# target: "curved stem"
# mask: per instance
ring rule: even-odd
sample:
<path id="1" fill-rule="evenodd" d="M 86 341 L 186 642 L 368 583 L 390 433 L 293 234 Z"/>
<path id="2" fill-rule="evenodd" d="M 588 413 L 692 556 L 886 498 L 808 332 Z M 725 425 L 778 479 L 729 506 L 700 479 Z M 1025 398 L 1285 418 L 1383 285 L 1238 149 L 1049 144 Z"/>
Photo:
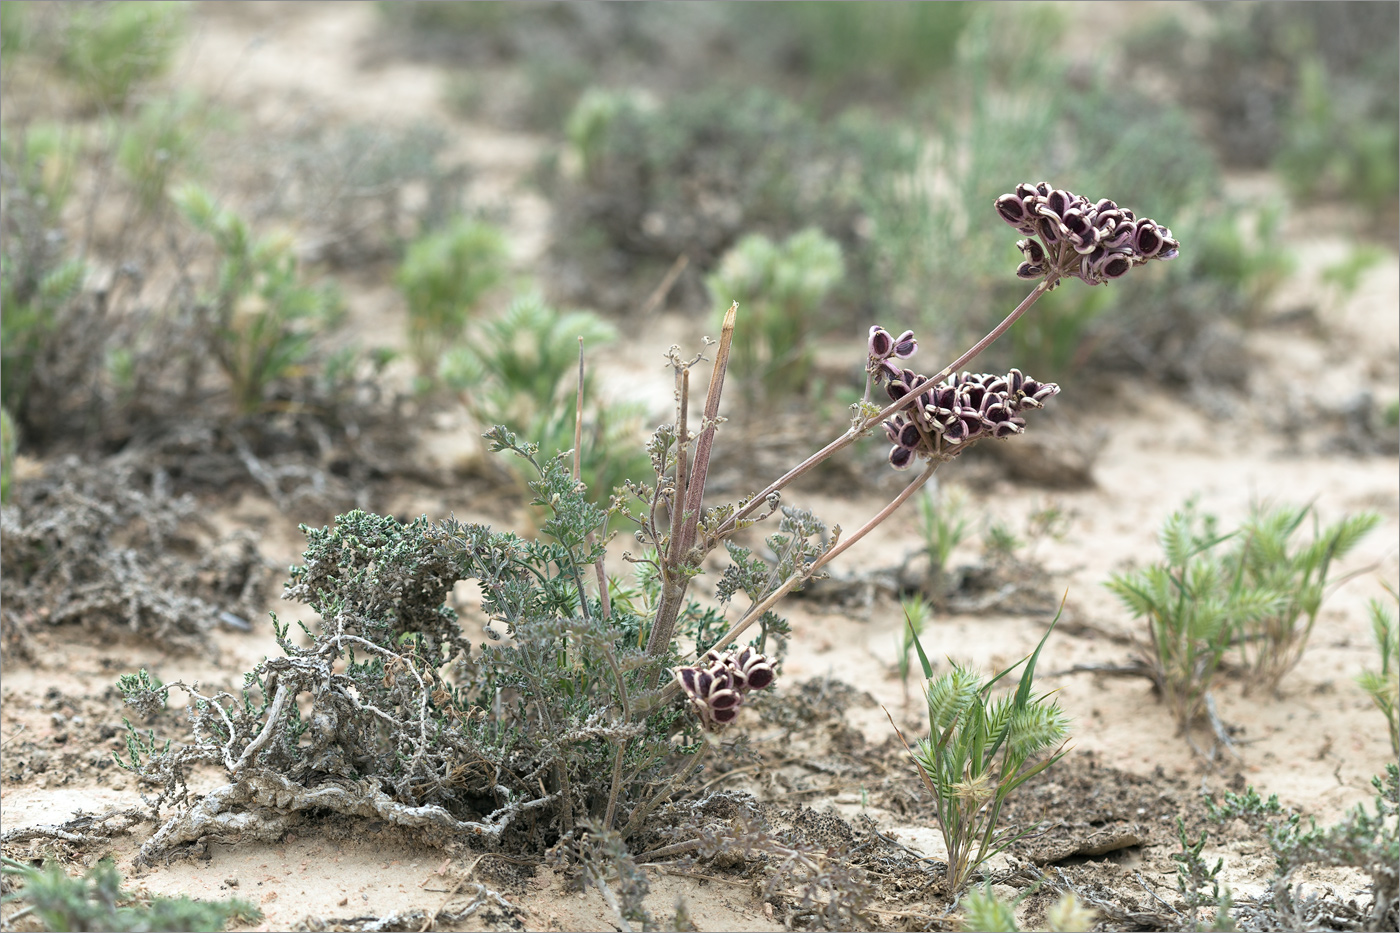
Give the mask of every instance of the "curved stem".
<path id="1" fill-rule="evenodd" d="M 717 537 L 722 537 L 736 529 L 737 523 L 753 512 L 769 495 L 782 489 L 834 454 L 852 444 L 871 428 L 909 405 L 923 392 L 954 373 L 977 356 L 1002 335 L 1042 296 L 1057 284 L 1058 277 L 1053 275 L 1041 281 L 1006 318 L 972 347 L 936 375 L 911 388 L 910 392 L 858 426 L 852 428 L 800 463 L 753 497 L 718 529 Z"/>

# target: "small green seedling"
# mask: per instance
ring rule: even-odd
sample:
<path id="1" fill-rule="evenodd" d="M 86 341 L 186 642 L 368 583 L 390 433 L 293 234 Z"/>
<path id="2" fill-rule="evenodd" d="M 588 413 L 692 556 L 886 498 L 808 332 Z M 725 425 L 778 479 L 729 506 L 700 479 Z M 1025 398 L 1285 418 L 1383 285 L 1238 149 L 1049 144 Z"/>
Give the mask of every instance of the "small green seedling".
<path id="1" fill-rule="evenodd" d="M 1400 628 L 1397 624 L 1395 616 L 1385 604 L 1378 600 L 1371 600 L 1370 609 L 1373 633 L 1381 659 L 1380 671 L 1366 670 L 1356 678 L 1359 684 L 1386 718 L 1392 752 L 1400 756 Z M 1400 599 L 1395 590 L 1388 587 L 1393 598 Z"/>
<path id="2" fill-rule="evenodd" d="M 948 852 L 949 885 L 960 890 L 979 866 L 1035 829 L 997 826 L 1003 803 L 1016 788 L 1063 757 L 1069 721 L 1056 702 L 1046 700 L 1049 694 L 1032 695 L 1032 684 L 1039 654 L 1059 618 L 1058 614 L 1031 656 L 985 680 L 971 669 L 954 664 L 951 672 L 934 680 L 930 663 L 918 639 L 913 640 L 926 676 L 930 734 L 912 753 L 925 784 L 935 799 L 936 818 Z M 1014 691 L 992 698 L 992 691 L 996 684 L 1021 665 L 1025 667 Z M 1050 757 L 1036 760 L 1037 753 L 1058 745 Z"/>

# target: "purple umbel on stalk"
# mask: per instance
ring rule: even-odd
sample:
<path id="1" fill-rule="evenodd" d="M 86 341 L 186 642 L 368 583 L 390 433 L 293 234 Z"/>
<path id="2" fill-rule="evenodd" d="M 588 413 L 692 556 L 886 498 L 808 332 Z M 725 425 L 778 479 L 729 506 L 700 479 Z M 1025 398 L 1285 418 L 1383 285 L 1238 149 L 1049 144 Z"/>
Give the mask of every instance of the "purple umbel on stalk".
<path id="1" fill-rule="evenodd" d="M 1059 392 L 1059 386 L 1026 378 L 1019 370 L 1013 369 L 1005 375 L 961 373 L 922 391 L 919 399 L 882 424 L 893 446 L 888 457 L 895 469 L 907 469 L 917 458 L 950 460 L 972 442 L 985 437 L 1004 439 L 1023 432 L 1025 425 L 1021 412 L 1042 407 L 1045 400 Z M 872 328 L 869 344 L 871 351 L 867 366 L 877 384 L 883 382 L 892 402 L 904 398 L 928 377 L 899 367 L 890 361 L 898 344 L 881 326 Z M 899 338 L 915 346 L 911 332 Z"/>
<path id="2" fill-rule="evenodd" d="M 705 728 L 713 732 L 735 720 L 740 706 L 750 690 L 761 690 L 773 684 L 776 676 L 770 659 L 748 646 L 727 652 L 709 651 L 693 666 L 679 667 L 674 670 L 676 681 L 699 715 Z"/>
<path id="3" fill-rule="evenodd" d="M 1091 285 L 1104 284 L 1125 274 L 1129 269 L 1153 259 L 1170 260 L 1178 255 L 1179 245 L 1169 229 L 1148 218 L 1137 218 L 1134 212 L 1106 198 L 1092 203 L 1089 198 L 1042 183 L 1020 183 L 1013 192 L 996 199 L 995 207 L 1002 219 L 1029 238 L 1017 242 L 1025 258 L 1015 273 L 1023 279 L 1039 279 L 1053 274 L 1056 280 L 1073 275 Z"/>

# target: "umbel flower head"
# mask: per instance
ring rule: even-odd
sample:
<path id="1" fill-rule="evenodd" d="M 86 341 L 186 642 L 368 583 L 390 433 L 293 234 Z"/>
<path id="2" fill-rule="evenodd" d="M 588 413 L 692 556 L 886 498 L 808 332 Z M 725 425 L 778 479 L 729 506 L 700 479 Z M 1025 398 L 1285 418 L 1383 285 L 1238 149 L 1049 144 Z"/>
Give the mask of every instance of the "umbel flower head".
<path id="1" fill-rule="evenodd" d="M 920 392 L 920 397 L 882 425 L 893 444 L 888 459 L 896 469 L 907 469 L 917 458 L 949 460 L 981 437 L 1004 439 L 1023 432 L 1026 424 L 1022 412 L 1043 407 L 1044 401 L 1060 391 L 1057 385 L 1028 378 L 1015 368 L 1005 375 L 961 373 Z M 892 360 L 897 346 L 917 346 L 910 332 L 896 341 L 879 326 L 872 328 L 870 342 L 871 353 L 867 366 L 877 383 L 884 382 L 891 401 L 902 400 L 928 377 L 898 366 Z"/>
<path id="2" fill-rule="evenodd" d="M 1017 185 L 1014 192 L 997 197 L 995 207 L 1000 217 L 1027 237 L 1017 243 L 1025 258 L 1015 273 L 1025 279 L 1077 277 L 1091 285 L 1104 284 L 1125 274 L 1129 269 L 1153 259 L 1170 260 L 1179 254 L 1179 245 L 1169 229 L 1148 218 L 1137 218 L 1134 212 L 1106 198 L 1092 203 L 1089 198 L 1042 183 Z"/>
<path id="3" fill-rule="evenodd" d="M 722 653 L 711 649 L 693 665 L 674 669 L 676 680 L 691 702 L 706 729 L 716 731 L 736 719 L 742 702 L 750 690 L 762 690 L 771 685 L 776 677 L 771 661 L 750 646 Z"/>

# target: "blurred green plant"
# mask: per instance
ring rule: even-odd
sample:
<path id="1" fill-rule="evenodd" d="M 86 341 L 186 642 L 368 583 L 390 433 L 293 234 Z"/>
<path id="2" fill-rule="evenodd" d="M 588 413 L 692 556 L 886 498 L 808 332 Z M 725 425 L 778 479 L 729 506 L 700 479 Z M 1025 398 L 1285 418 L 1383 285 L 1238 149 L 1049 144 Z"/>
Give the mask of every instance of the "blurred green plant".
<path id="1" fill-rule="evenodd" d="M 1365 243 L 1358 243 L 1353 245 L 1344 258 L 1324 268 L 1321 274 L 1321 282 L 1336 287 L 1342 296 L 1349 296 L 1355 293 L 1365 273 L 1385 259 L 1385 252 L 1373 244 Z"/>
<path id="2" fill-rule="evenodd" d="M 26 2 L 0 2 L 0 55 L 9 61 L 11 56 L 21 54 L 28 49 L 32 39 L 32 30 Z"/>
<path id="3" fill-rule="evenodd" d="M 1138 572 L 1115 574 L 1107 585 L 1135 615 L 1147 619 L 1150 640 L 1142 659 L 1189 741 L 1191 724 L 1201 714 L 1216 671 L 1231 643 L 1239 645 L 1253 684 L 1276 689 L 1281 678 L 1299 662 L 1329 583 L 1330 562 L 1348 553 L 1380 520 L 1370 512 L 1346 517 L 1324 530 L 1319 529 L 1313 507 L 1256 507 L 1249 519 L 1233 532 L 1220 534 L 1214 516 L 1198 516 L 1190 501 L 1164 523 L 1159 539 L 1166 561 Z M 1314 514 L 1313 541 L 1297 548 L 1290 540 L 1309 514 Z"/>
<path id="4" fill-rule="evenodd" d="M 57 862 L 51 861 L 41 870 L 6 856 L 0 871 L 14 879 L 18 886 L 3 897 L 5 903 L 26 903 L 25 907 L 7 916 L 7 925 L 32 912 L 46 930 L 94 930 L 151 933 L 155 931 L 223 931 L 228 921 L 246 924 L 262 919 L 261 911 L 250 903 L 236 899 L 214 902 L 194 900 L 186 896 L 143 898 L 122 890 L 122 879 L 111 860 L 103 859 L 79 878 L 69 876 Z"/>
<path id="5" fill-rule="evenodd" d="M 926 491 L 919 499 L 919 528 L 929 562 L 928 578 L 925 584 L 925 591 L 936 607 L 941 609 L 946 606 L 948 594 L 948 564 L 953 552 L 966 537 L 970 529 L 970 520 L 965 513 L 966 495 L 962 488 L 941 486 L 935 491 Z"/>
<path id="6" fill-rule="evenodd" d="M 749 338 L 735 345 L 729 372 L 740 382 L 748 404 L 767 411 L 808 395 L 815 361 L 812 341 L 823 333 L 821 303 L 845 276 L 841 248 L 814 226 L 798 232 L 779 244 L 760 234 L 747 235 L 723 256 L 715 272 L 706 279 L 712 302 L 722 318 L 736 299 L 751 329 Z"/>
<path id="7" fill-rule="evenodd" d="M 600 250 L 631 263 L 652 259 L 670 263 L 683 253 L 697 266 L 709 268 L 745 234 L 759 232 L 777 241 L 819 223 L 823 234 L 841 245 L 852 278 L 833 300 L 850 304 L 850 295 L 864 292 L 861 282 L 873 258 L 850 256 L 851 251 L 874 248 L 857 233 L 864 225 L 866 188 L 900 170 L 912 172 L 915 149 L 907 138 L 875 120 L 853 118 L 824 122 L 788 100 L 758 86 L 736 93 L 719 88 L 678 95 L 649 107 L 625 93 L 587 95 L 575 109 L 571 134 L 587 172 L 559 191 L 560 218 L 567 235 L 556 239 L 562 256 L 595 260 Z"/>
<path id="8" fill-rule="evenodd" d="M 7 409 L 0 405 L 0 503 L 8 503 L 10 499 L 10 490 L 17 452 L 18 436 L 14 423 Z"/>
<path id="9" fill-rule="evenodd" d="M 197 299 L 210 351 L 230 381 L 235 410 L 242 415 L 254 414 L 266 408 L 268 389 L 275 383 L 298 374 L 310 362 L 316 337 L 337 324 L 344 308 L 333 282 L 314 287 L 303 282 L 291 237 L 278 234 L 255 237 L 242 217 L 218 205 L 208 192 L 194 185 L 185 185 L 172 195 L 178 211 L 192 227 L 213 239 L 219 258 L 214 288 Z"/>
<path id="10" fill-rule="evenodd" d="M 903 688 L 906 707 L 909 699 L 909 679 L 911 671 L 911 658 L 915 643 L 925 631 L 931 614 L 930 606 L 924 599 L 917 597 L 904 597 L 900 602 L 905 625 L 896 641 L 896 664 Z"/>
<path id="11" fill-rule="evenodd" d="M 577 400 L 580 337 L 586 350 L 594 350 L 616 340 L 616 330 L 588 311 L 562 312 L 546 304 L 538 294 L 517 298 L 501 316 L 481 324 L 469 338 L 443 355 L 438 374 L 444 385 L 460 394 L 469 411 L 481 424 L 504 425 L 549 457 L 574 448 Z M 636 450 L 635 438 L 643 411 L 641 405 L 613 403 L 600 398 L 592 373 L 585 374 L 581 462 L 581 477 L 594 501 L 605 503 L 625 480 L 642 478 L 650 468 L 649 458 Z"/>
<path id="12" fill-rule="evenodd" d="M 1277 593 L 1281 600 L 1269 613 L 1240 615 L 1235 635 L 1254 684 L 1275 690 L 1283 677 L 1300 661 L 1330 582 L 1328 576 L 1332 562 L 1345 556 L 1381 521 L 1377 513 L 1350 514 L 1323 530 L 1313 507 L 1256 507 L 1237 533 L 1235 546 L 1224 556 L 1223 571 L 1247 589 Z M 1295 542 L 1294 535 L 1311 515 L 1313 528 L 1311 542 Z"/>
<path id="13" fill-rule="evenodd" d="M 1000 899 L 992 890 L 992 885 L 990 881 L 981 886 L 970 889 L 960 902 L 963 912 L 960 927 L 966 933 L 1017 933 L 1021 929 L 1015 918 L 1015 908 L 1035 890 L 1036 885 L 1011 902 Z M 1081 905 L 1073 893 L 1065 893 L 1045 913 L 1045 929 L 1055 933 L 1085 933 L 1093 928 L 1097 918 L 1097 912 Z"/>
<path id="14" fill-rule="evenodd" d="M 565 138 L 579 162 L 583 176 L 594 185 L 600 182 L 599 174 L 605 154 L 605 143 L 613 123 L 623 111 L 629 108 L 644 108 L 643 100 L 636 91 L 590 87 L 580 95 L 564 123 Z"/>
<path id="15" fill-rule="evenodd" d="M 381 0 L 375 4 L 381 15 L 390 21 L 426 32 L 465 33 L 496 28 L 517 18 L 533 16 L 543 4 L 504 2 L 493 0 L 463 4 L 444 4 L 427 0 Z"/>
<path id="16" fill-rule="evenodd" d="M 957 43 L 975 5 L 959 2 L 924 4 L 833 2 L 795 2 L 782 4 L 726 4 L 727 13 L 742 40 L 755 45 L 770 59 L 781 61 L 819 83 L 827 96 L 857 82 L 908 90 L 928 83 L 952 66 Z"/>
<path id="17" fill-rule="evenodd" d="M 1357 679 L 1358 683 L 1371 698 L 1378 710 L 1385 716 L 1393 754 L 1400 756 L 1400 628 L 1392 611 L 1380 600 L 1372 599 L 1369 605 L 1373 635 L 1380 657 L 1380 670 L 1365 670 Z M 1393 600 L 1400 601 L 1396 591 L 1387 586 Z"/>
<path id="18" fill-rule="evenodd" d="M 1032 655 L 985 680 L 974 671 L 954 663 L 952 671 L 934 680 L 930 663 L 917 637 L 913 641 L 925 674 L 930 733 L 912 753 L 923 781 L 934 798 L 935 815 L 947 849 L 948 883 L 952 892 L 960 891 L 977 867 L 1033 830 L 1011 826 L 997 827 L 1001 810 L 1006 798 L 1028 779 L 1048 768 L 1063 756 L 1069 721 L 1056 702 L 1047 701 L 1048 694 L 1032 695 L 1032 686 L 1037 659 L 1058 618 L 1058 614 Z M 993 699 L 990 693 L 997 683 L 1021 665 L 1025 666 L 1015 690 Z M 1037 752 L 1059 745 L 1049 757 L 1036 761 Z"/>
<path id="19" fill-rule="evenodd" d="M 397 281 L 407 300 L 409 342 L 422 378 L 431 377 L 444 351 L 461 339 L 483 296 L 503 279 L 506 254 L 505 238 L 498 228 L 473 218 L 461 217 L 442 230 L 425 235 L 410 245 L 397 274 Z"/>
<path id="20" fill-rule="evenodd" d="M 1343 197 L 1375 213 L 1393 206 L 1400 192 L 1400 123 L 1395 120 L 1392 96 L 1357 92 L 1366 89 L 1366 84 L 1339 86 L 1329 78 L 1327 64 L 1317 55 L 1307 57 L 1298 68 L 1298 81 L 1285 127 L 1283 143 L 1273 163 L 1294 193 L 1302 197 Z"/>
<path id="21" fill-rule="evenodd" d="M 1135 616 L 1147 620 L 1148 640 L 1142 658 L 1163 699 L 1167 702 L 1189 742 L 1191 725 L 1201 714 L 1214 677 L 1236 631 L 1236 626 L 1277 613 L 1288 602 L 1285 593 L 1254 586 L 1239 573 L 1233 573 L 1214 548 L 1236 534 L 1218 534 L 1215 516 L 1198 516 L 1191 501 L 1165 521 L 1158 538 L 1166 560 L 1138 572 L 1115 574 L 1106 584 Z"/>
<path id="22" fill-rule="evenodd" d="M 951 80 L 930 92 L 925 110 L 933 130 L 915 137 L 913 155 L 886 161 L 888 171 L 867 173 L 862 191 L 868 240 L 851 262 L 872 262 L 858 277 L 869 280 L 878 315 L 920 320 L 942 341 L 963 344 L 971 333 L 984 333 L 1016 291 L 1004 274 L 1021 260 L 1011 241 L 975 221 L 1006 188 L 1007 177 L 1051 178 L 1077 191 L 1109 191 L 1143 215 L 1172 215 L 1174 236 L 1195 246 L 1188 256 L 1107 290 L 1054 291 L 1012 329 L 1004 352 L 994 352 L 995 364 L 1053 371 L 1063 383 L 1080 371 L 1129 370 L 1169 382 L 1199 380 L 1203 351 L 1219 340 L 1218 322 L 1246 320 L 1288 269 L 1288 256 L 1276 238 L 1277 210 L 1246 210 L 1222 196 L 1219 169 L 1184 110 L 1120 80 L 1106 69 L 1071 65 L 1056 41 L 1066 27 L 1063 11 L 1049 4 L 977 5 L 960 36 Z M 1236 362 L 1238 354 L 1214 354 Z"/>
<path id="23" fill-rule="evenodd" d="M 21 418 L 27 419 L 31 376 L 41 356 L 51 352 L 64 330 L 63 322 L 68 305 L 79 294 L 86 272 L 86 266 L 79 259 L 69 259 L 46 271 L 36 283 L 26 283 L 9 274 L 11 266 L 7 262 L 4 275 L 0 277 L 0 297 L 4 310 L 0 315 L 0 357 L 4 358 L 0 371 L 0 400 Z"/>
<path id="24" fill-rule="evenodd" d="M 1015 553 L 1025 543 L 1005 521 L 995 520 L 988 523 L 982 535 L 983 546 L 989 560 L 994 563 L 1011 561 L 1014 557 Z"/>
<path id="25" fill-rule="evenodd" d="M 27 421 L 30 384 L 37 363 L 54 349 L 68 305 L 80 290 L 87 270 L 83 262 L 69 255 L 61 229 L 62 212 L 71 194 L 80 153 L 76 135 L 54 124 L 36 124 L 0 135 L 0 169 L 3 173 L 4 224 L 0 250 L 0 401 L 21 424 Z"/>
<path id="26" fill-rule="evenodd" d="M 190 165 L 197 153 L 199 129 L 207 105 L 193 92 L 183 92 L 166 97 L 154 99 L 143 104 L 135 118 L 124 126 L 117 156 L 118 165 L 135 191 L 143 211 L 153 213 L 167 204 L 167 189 L 175 174 Z"/>
<path id="27" fill-rule="evenodd" d="M 168 69 L 184 32 L 186 4 L 178 2 L 155 2 L 151 0 L 129 0 L 129 2 L 72 4 L 68 9 L 68 19 L 62 35 L 58 61 L 61 70 L 78 84 L 97 107 L 114 110 L 121 109 L 138 84 L 159 76 Z"/>

